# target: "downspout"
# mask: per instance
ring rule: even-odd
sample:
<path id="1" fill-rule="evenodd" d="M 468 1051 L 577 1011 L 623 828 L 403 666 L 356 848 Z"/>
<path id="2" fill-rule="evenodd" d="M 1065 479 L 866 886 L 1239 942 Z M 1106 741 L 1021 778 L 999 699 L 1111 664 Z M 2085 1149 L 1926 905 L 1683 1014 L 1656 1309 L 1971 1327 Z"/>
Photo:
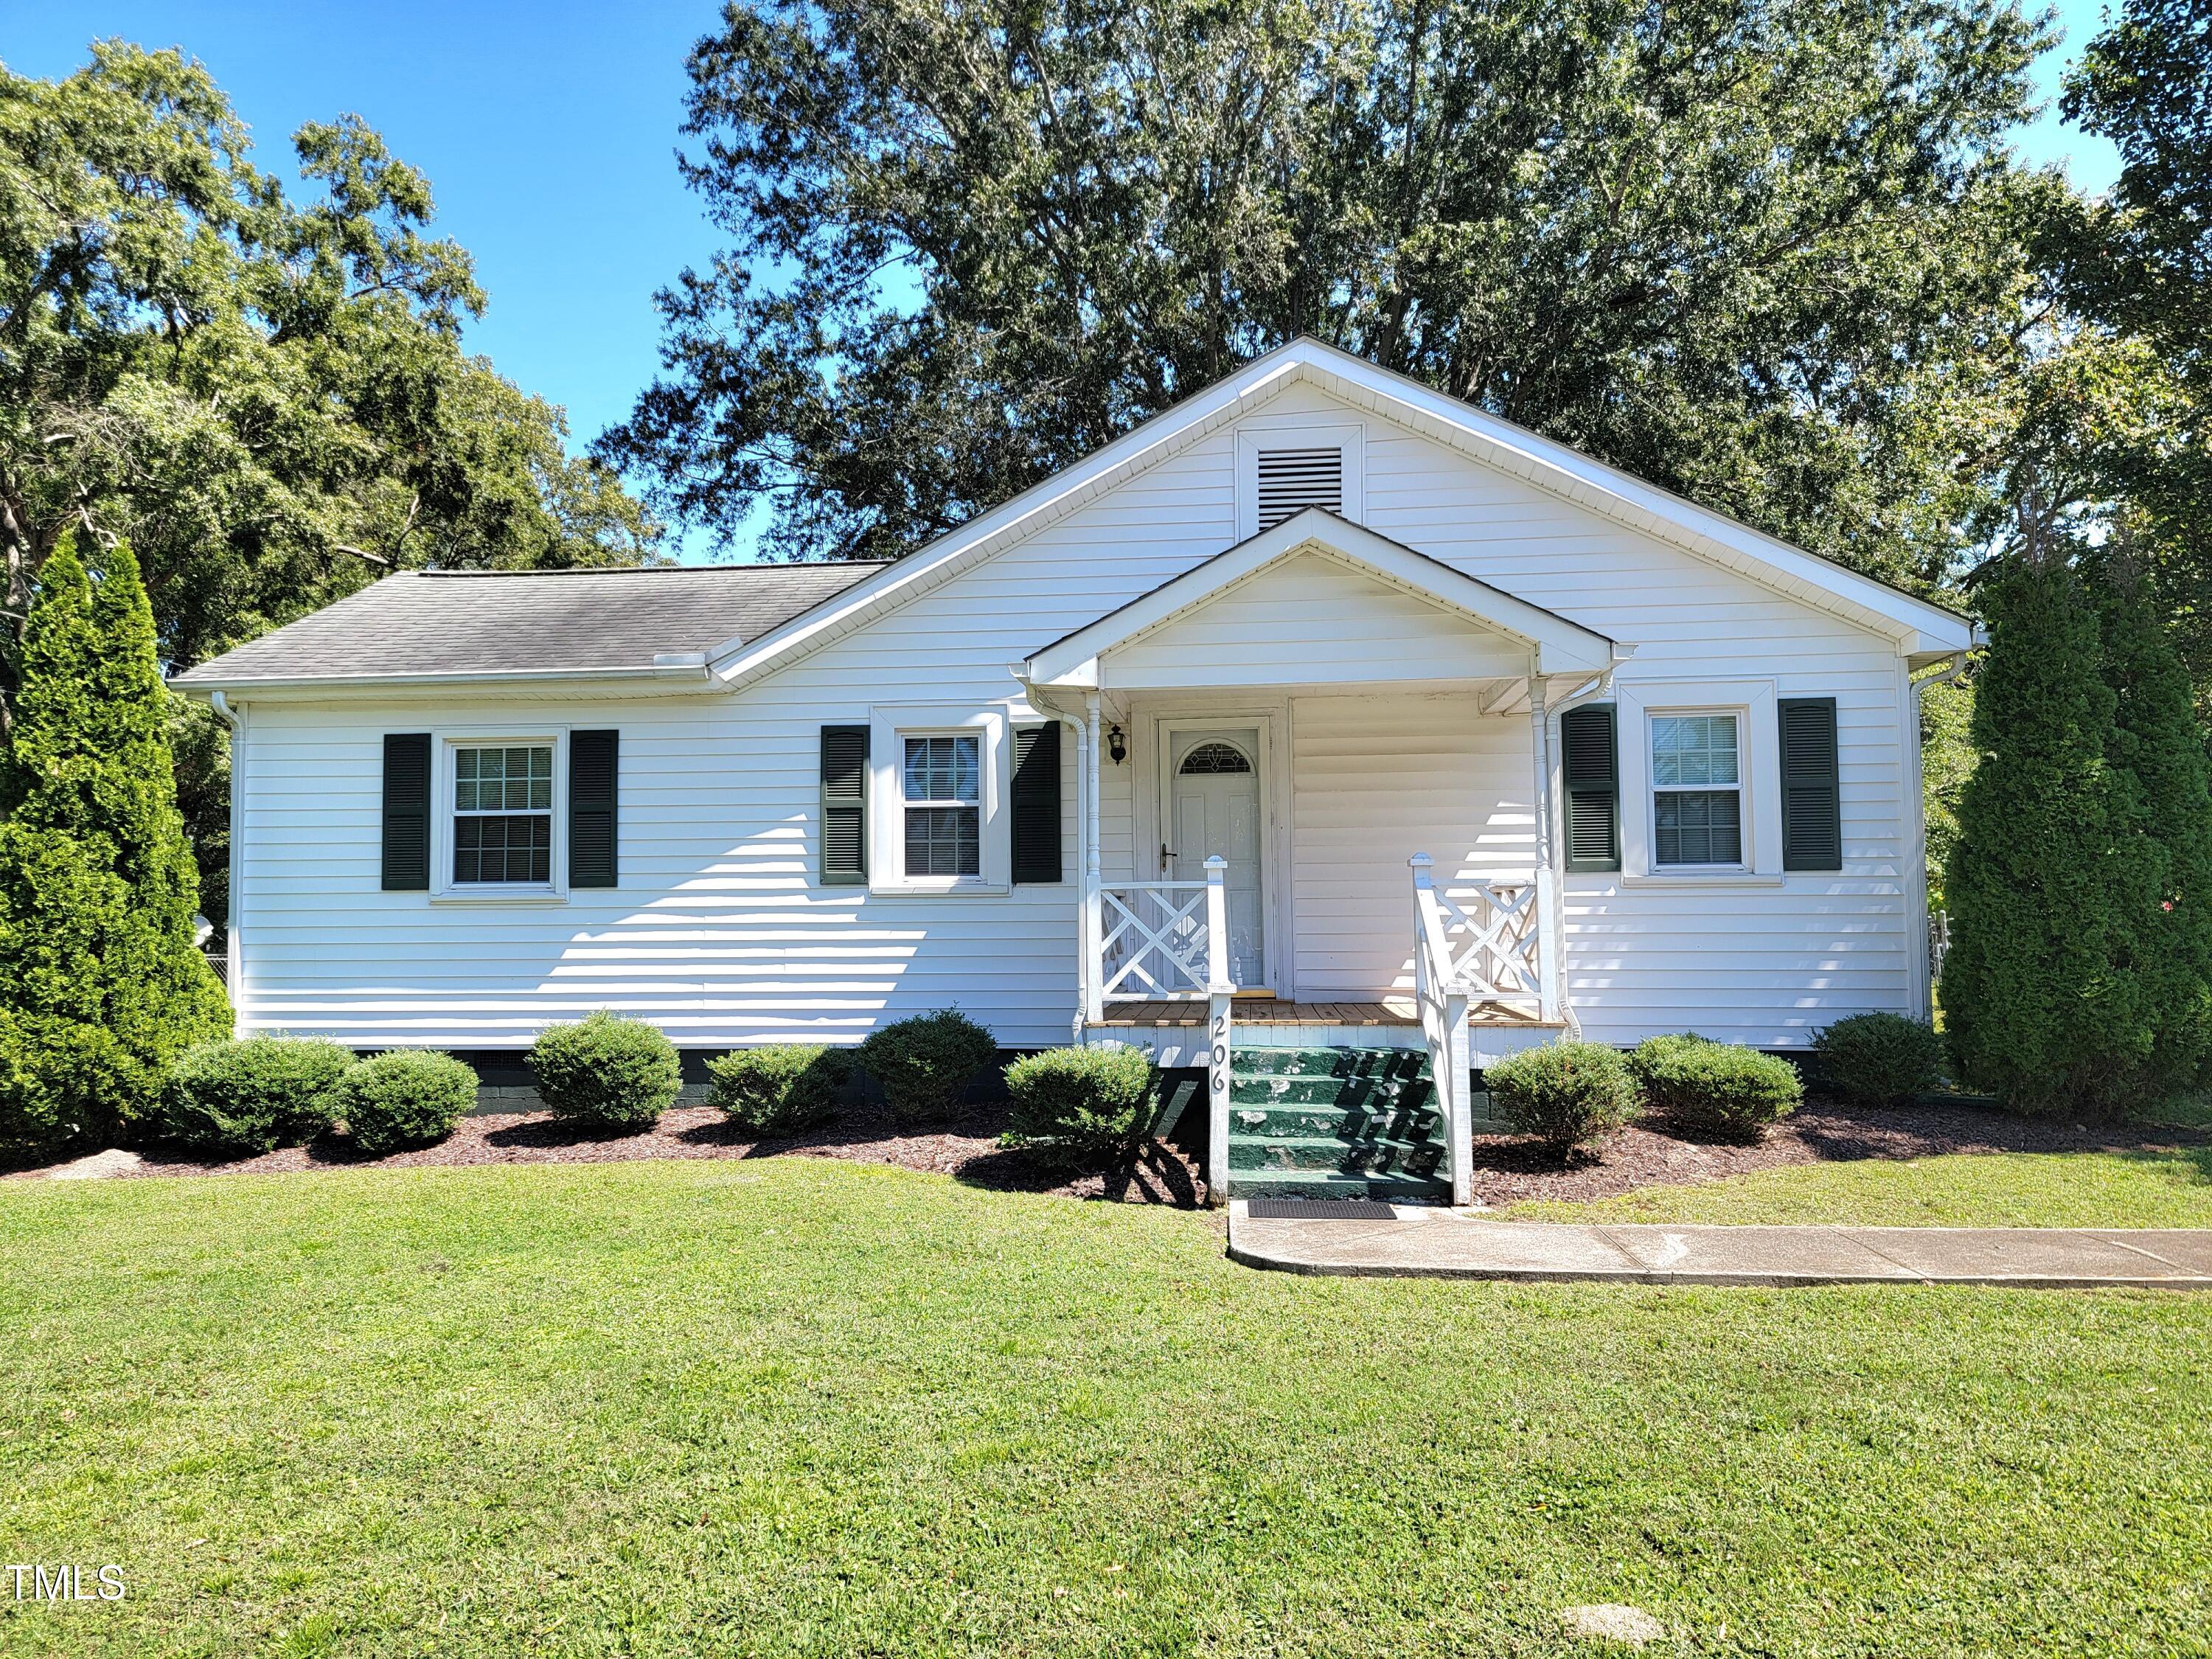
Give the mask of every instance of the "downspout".
<path id="1" fill-rule="evenodd" d="M 1910 800 L 1912 804 L 1912 872 L 1909 878 L 1917 926 L 1919 967 L 1916 975 L 1920 1019 L 1932 1024 L 1934 1015 L 1935 978 L 1929 957 L 1930 916 L 1927 884 L 1927 836 L 1922 732 L 1923 697 L 1928 686 L 1955 682 L 1970 663 L 1970 651 L 1955 652 L 1941 671 L 1915 678 L 1906 671 L 1910 688 L 1909 726 L 1905 746 L 1909 756 Z"/>
<path id="2" fill-rule="evenodd" d="M 226 988 L 234 1012 L 234 1035 L 246 1036 L 246 961 L 241 920 L 246 842 L 244 805 L 245 796 L 246 709 L 244 704 L 233 707 L 222 690 L 210 692 L 210 707 L 230 731 L 229 826 L 229 872 L 226 904 Z"/>

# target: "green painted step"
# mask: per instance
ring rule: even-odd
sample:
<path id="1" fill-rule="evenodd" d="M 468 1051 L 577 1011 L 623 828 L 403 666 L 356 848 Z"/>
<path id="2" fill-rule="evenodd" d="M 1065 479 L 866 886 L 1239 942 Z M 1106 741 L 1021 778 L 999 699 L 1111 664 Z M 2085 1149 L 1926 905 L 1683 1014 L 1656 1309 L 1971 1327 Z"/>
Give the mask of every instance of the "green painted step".
<path id="1" fill-rule="evenodd" d="M 1450 1182 L 1437 1172 L 1446 1158 L 1426 1052 L 1421 1050 L 1339 1048 L 1289 1049 L 1238 1048 L 1231 1056 L 1229 1146 L 1230 1195 L 1374 1198 L 1448 1203 Z"/>
<path id="2" fill-rule="evenodd" d="M 1387 1138 L 1417 1141 L 1435 1139 L 1441 1127 L 1441 1115 L 1431 1107 L 1396 1107 L 1378 1110 L 1364 1106 L 1348 1109 L 1327 1105 L 1260 1106 L 1232 1103 L 1230 1113 L 1231 1138 Z"/>
<path id="3" fill-rule="evenodd" d="M 1233 1180 L 1244 1173 L 1288 1174 L 1312 1171 L 1349 1175 L 1407 1176 L 1426 1180 L 1434 1176 L 1446 1151 L 1440 1144 L 1382 1139 L 1348 1141 L 1336 1138 L 1246 1139 L 1232 1139 L 1229 1152 Z"/>
<path id="4" fill-rule="evenodd" d="M 1449 1182 L 1313 1173 L 1257 1175 L 1244 1172 L 1232 1176 L 1229 1195 L 1240 1198 L 1270 1197 L 1318 1199 L 1370 1199 L 1389 1201 L 1449 1205 L 1450 1196 Z"/>
<path id="5" fill-rule="evenodd" d="M 1321 1103 L 1348 1107 L 1364 1103 L 1421 1105 L 1434 1094 L 1432 1081 L 1425 1077 L 1407 1077 L 1249 1074 L 1231 1066 L 1231 1097 L 1232 1103 L 1273 1104 Z"/>
<path id="6" fill-rule="evenodd" d="M 1427 1054 L 1423 1049 L 1395 1049 L 1237 1048 L 1231 1054 L 1232 1075 L 1249 1078 L 1264 1075 L 1329 1078 L 1367 1077 L 1407 1079 L 1428 1077 Z"/>

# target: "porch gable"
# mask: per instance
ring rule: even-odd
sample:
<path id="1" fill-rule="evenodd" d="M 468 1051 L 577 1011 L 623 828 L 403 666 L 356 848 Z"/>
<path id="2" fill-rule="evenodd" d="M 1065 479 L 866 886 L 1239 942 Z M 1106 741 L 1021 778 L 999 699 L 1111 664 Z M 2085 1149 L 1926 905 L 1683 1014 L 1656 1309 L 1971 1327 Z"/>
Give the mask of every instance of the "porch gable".
<path id="1" fill-rule="evenodd" d="M 1322 509 L 1309 508 L 1214 557 L 1035 653 L 1023 665 L 1020 677 L 1031 685 L 1092 689 L 1461 681 L 1606 672 L 1627 653 L 1607 638 Z"/>

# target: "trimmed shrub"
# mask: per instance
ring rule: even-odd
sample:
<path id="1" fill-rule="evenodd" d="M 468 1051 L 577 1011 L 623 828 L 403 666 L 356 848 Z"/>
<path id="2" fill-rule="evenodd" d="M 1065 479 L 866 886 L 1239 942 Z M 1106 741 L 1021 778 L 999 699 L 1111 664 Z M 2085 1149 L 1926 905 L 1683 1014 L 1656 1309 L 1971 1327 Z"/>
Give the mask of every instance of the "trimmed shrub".
<path id="1" fill-rule="evenodd" d="M 40 570 L 15 659 L 17 686 L 12 734 L 0 747 L 0 1152 L 40 1152 L 68 1141 L 108 1146 L 156 1118 L 172 1066 L 188 1048 L 225 1036 L 232 1025 L 223 988 L 194 942 L 198 879 L 176 801 L 167 710 L 147 594 L 127 546 L 93 549 L 98 581 L 66 534 Z"/>
<path id="2" fill-rule="evenodd" d="M 731 1121 L 763 1136 L 789 1136 L 828 1122 L 837 1114 L 836 1095 L 852 1074 L 854 1062 L 851 1050 L 820 1045 L 787 1044 L 735 1049 L 708 1062 L 712 1085 L 709 1103 L 725 1113 Z"/>
<path id="3" fill-rule="evenodd" d="M 337 1088 L 338 1110 L 356 1147 L 374 1156 L 430 1145 L 448 1137 L 456 1121 L 474 1104 L 478 1080 L 473 1069 L 447 1053 L 396 1048 L 357 1063 L 344 1074 Z"/>
<path id="4" fill-rule="evenodd" d="M 1156 1073 L 1149 1055 L 1142 1049 L 1117 1043 L 1049 1049 L 1019 1059 L 1006 1068 L 1006 1079 L 1012 1101 L 1012 1129 L 1000 1139 L 1004 1146 L 1029 1152 L 1071 1168 L 1101 1170 L 1136 1148 L 1152 1122 Z"/>
<path id="5" fill-rule="evenodd" d="M 1541 1139 L 1562 1154 L 1623 1127 L 1634 1116 L 1638 1103 L 1637 1088 L 1623 1056 L 1613 1048 L 1595 1042 L 1561 1041 L 1521 1052 L 1484 1072 L 1494 1112 L 1510 1121 L 1519 1133 Z"/>
<path id="6" fill-rule="evenodd" d="M 556 1118 L 592 1125 L 634 1129 L 648 1128 L 675 1100 L 681 1087 L 680 1060 L 676 1048 L 665 1034 L 651 1024 L 600 1010 L 580 1023 L 550 1026 L 540 1035 L 528 1054 L 540 1097 Z"/>
<path id="7" fill-rule="evenodd" d="M 1816 1041 L 1818 1074 L 1822 1081 L 1846 1099 L 1863 1104 L 1894 1104 L 1939 1085 L 1942 1077 L 1943 1042 L 1931 1026 L 1896 1014 L 1876 1012 L 1849 1017 L 1821 1030 Z"/>
<path id="8" fill-rule="evenodd" d="M 1690 1034 L 1656 1036 L 1639 1045 L 1629 1057 L 1629 1068 L 1654 1109 L 1677 1124 L 1694 1131 L 1736 1140 L 1756 1141 L 1770 1125 L 1796 1109 L 1802 1099 L 1802 1083 L 1795 1067 L 1784 1060 L 1739 1045 L 1722 1044 Z"/>
<path id="9" fill-rule="evenodd" d="M 179 1056 L 165 1090 L 163 1121 L 168 1134 L 199 1150 L 241 1156 L 258 1155 L 281 1146 L 301 1146 L 328 1132 L 337 1113 L 337 1084 L 356 1061 L 350 1050 L 323 1039 L 262 1036 L 241 1041 L 222 1041 L 198 1045 Z"/>
<path id="10" fill-rule="evenodd" d="M 952 1007 L 895 1023 L 872 1034 L 860 1048 L 861 1063 L 877 1080 L 895 1117 L 903 1123 L 933 1121 L 951 1115 L 965 1087 L 996 1059 L 997 1043 L 991 1032 Z"/>

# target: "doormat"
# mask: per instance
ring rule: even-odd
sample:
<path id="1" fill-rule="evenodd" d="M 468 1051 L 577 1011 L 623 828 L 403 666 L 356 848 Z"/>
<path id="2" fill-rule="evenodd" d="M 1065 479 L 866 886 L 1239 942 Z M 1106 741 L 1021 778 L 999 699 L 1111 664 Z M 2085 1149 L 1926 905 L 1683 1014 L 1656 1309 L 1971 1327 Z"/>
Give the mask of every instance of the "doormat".
<path id="1" fill-rule="evenodd" d="M 1391 1205 L 1372 1200 L 1345 1200 L 1264 1199 L 1257 1198 L 1247 1200 L 1247 1215 L 1249 1219 L 1365 1221 L 1395 1221 L 1398 1218 Z"/>

